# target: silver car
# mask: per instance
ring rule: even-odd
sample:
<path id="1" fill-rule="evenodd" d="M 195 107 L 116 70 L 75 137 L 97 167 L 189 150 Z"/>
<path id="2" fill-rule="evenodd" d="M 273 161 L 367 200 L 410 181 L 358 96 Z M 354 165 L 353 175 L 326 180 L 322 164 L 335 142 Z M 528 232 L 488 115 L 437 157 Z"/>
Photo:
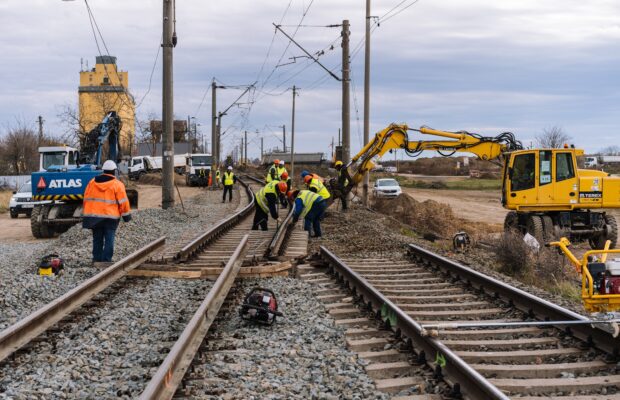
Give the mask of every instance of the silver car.
<path id="1" fill-rule="evenodd" d="M 389 197 L 394 198 L 399 196 L 402 192 L 401 188 L 399 184 L 395 179 L 389 178 L 385 178 L 381 179 L 376 179 L 373 189 L 373 197 Z"/>
<path id="2" fill-rule="evenodd" d="M 14 191 L 9 203 L 9 210 L 11 218 L 18 218 L 19 214 L 24 214 L 29 217 L 31 214 L 35 204 L 41 204 L 50 202 L 48 201 L 32 201 L 31 185 L 31 181 L 29 180 L 20 187 L 18 191 Z"/>

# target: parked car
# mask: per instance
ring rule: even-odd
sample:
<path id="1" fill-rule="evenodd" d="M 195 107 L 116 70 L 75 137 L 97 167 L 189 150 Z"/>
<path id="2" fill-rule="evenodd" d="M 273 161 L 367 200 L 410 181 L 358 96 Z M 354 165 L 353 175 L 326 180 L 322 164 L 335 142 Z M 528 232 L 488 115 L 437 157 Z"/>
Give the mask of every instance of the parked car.
<path id="1" fill-rule="evenodd" d="M 30 217 L 35 204 L 37 203 L 32 200 L 31 185 L 31 181 L 29 180 L 21 186 L 18 191 L 14 191 L 9 203 L 9 210 L 11 218 L 18 218 L 19 214 L 25 214 Z"/>
<path id="2" fill-rule="evenodd" d="M 373 197 L 389 197 L 394 198 L 399 196 L 402 192 L 399 183 L 395 179 L 387 178 L 382 179 L 376 179 L 373 189 Z"/>

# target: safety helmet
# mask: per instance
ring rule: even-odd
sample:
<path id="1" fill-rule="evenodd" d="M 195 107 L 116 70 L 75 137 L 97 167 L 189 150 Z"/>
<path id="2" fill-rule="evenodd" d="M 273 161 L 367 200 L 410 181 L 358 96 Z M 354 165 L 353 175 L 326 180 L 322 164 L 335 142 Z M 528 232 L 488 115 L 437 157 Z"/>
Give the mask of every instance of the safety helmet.
<path id="1" fill-rule="evenodd" d="M 313 179 L 312 175 L 306 175 L 304 178 L 304 183 L 309 184 L 312 180 Z"/>
<path id="2" fill-rule="evenodd" d="M 116 170 L 117 168 L 117 166 L 115 162 L 111 160 L 106 160 L 102 166 L 102 170 L 111 171 Z"/>
<path id="3" fill-rule="evenodd" d="M 282 193 L 286 193 L 286 192 L 288 188 L 287 184 L 284 182 L 278 182 L 277 186 L 279 191 Z"/>
<path id="4" fill-rule="evenodd" d="M 281 180 L 282 180 L 286 181 L 288 178 L 288 174 L 287 172 L 283 172 L 281 175 Z"/>
<path id="5" fill-rule="evenodd" d="M 307 170 L 303 170 L 301 173 L 301 177 L 304 178 L 308 175 L 309 175 L 309 172 Z"/>
<path id="6" fill-rule="evenodd" d="M 286 165 L 285 164 L 284 160 L 279 160 L 279 165 L 284 166 L 282 165 Z"/>
<path id="7" fill-rule="evenodd" d="M 274 164 L 279 164 L 280 161 L 278 159 L 274 159 Z"/>
<path id="8" fill-rule="evenodd" d="M 233 167 L 232 169 L 232 166 L 228 166 L 227 170 L 228 169 L 230 171 L 232 171 Z"/>
<path id="9" fill-rule="evenodd" d="M 342 166 L 343 165 L 342 161 L 336 161 L 335 163 L 335 167 L 337 168 Z"/>

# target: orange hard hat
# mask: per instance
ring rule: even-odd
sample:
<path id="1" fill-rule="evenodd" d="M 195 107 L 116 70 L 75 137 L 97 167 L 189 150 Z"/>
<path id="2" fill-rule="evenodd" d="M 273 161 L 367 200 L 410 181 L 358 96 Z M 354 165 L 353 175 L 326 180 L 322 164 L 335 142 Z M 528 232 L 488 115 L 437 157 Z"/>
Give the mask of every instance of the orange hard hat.
<path id="1" fill-rule="evenodd" d="M 308 184 L 312 181 L 313 177 L 312 175 L 306 175 L 304 178 L 304 183 Z"/>
<path id="2" fill-rule="evenodd" d="M 275 159 L 274 162 L 274 164 L 279 164 L 279 160 L 277 159 Z"/>
<path id="3" fill-rule="evenodd" d="M 281 193 L 286 193 L 286 192 L 288 188 L 287 184 L 284 182 L 279 182 L 277 185 L 278 188 Z"/>
<path id="4" fill-rule="evenodd" d="M 283 172 L 281 175 L 281 179 L 283 180 L 287 180 L 288 178 L 288 174 L 287 172 Z"/>

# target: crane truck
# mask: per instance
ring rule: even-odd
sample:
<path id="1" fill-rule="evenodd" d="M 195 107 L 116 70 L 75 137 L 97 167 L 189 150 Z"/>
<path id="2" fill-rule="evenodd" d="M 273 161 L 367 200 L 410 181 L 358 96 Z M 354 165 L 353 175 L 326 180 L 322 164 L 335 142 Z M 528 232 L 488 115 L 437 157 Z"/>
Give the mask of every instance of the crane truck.
<path id="1" fill-rule="evenodd" d="M 48 238 L 65 231 L 75 224 L 81 222 L 83 206 L 83 197 L 87 184 L 96 176 L 102 174 L 103 155 L 104 145 L 108 144 L 108 158 L 118 162 L 119 154 L 119 143 L 118 138 L 121 127 L 121 122 L 116 112 L 112 111 L 107 113 L 102 122 L 85 136 L 81 151 L 74 148 L 64 146 L 60 147 L 40 148 L 41 170 L 32 174 L 31 180 L 33 200 L 46 202 L 34 206 L 31 216 L 31 230 L 34 237 L 39 238 Z M 137 190 L 127 189 L 127 195 L 132 207 L 137 207 L 138 195 Z"/>
<path id="2" fill-rule="evenodd" d="M 349 183 L 339 195 L 346 195 L 356 186 L 386 152 L 401 149 L 411 156 L 416 156 L 426 150 L 433 150 L 444 156 L 449 156 L 457 152 L 466 152 L 474 154 L 480 159 L 496 162 L 503 158 L 501 203 L 508 211 L 504 224 L 506 230 L 514 229 L 532 234 L 541 244 L 566 236 L 571 242 L 588 241 L 592 249 L 603 249 L 608 239 L 612 248 L 616 247 L 618 231 L 616 219 L 603 210 L 620 208 L 620 178 L 611 176 L 605 172 L 577 168 L 577 157 L 584 155 L 584 150 L 572 148 L 525 149 L 512 133 L 506 132 L 494 137 L 488 137 L 464 131 L 456 132 L 441 131 L 424 126 L 418 129 L 410 128 L 404 124 L 391 124 L 376 135 L 345 167 Z M 409 130 L 423 134 L 437 136 L 441 140 L 412 140 L 408 135 Z M 330 182 L 333 191 L 337 191 L 336 183 Z"/>

